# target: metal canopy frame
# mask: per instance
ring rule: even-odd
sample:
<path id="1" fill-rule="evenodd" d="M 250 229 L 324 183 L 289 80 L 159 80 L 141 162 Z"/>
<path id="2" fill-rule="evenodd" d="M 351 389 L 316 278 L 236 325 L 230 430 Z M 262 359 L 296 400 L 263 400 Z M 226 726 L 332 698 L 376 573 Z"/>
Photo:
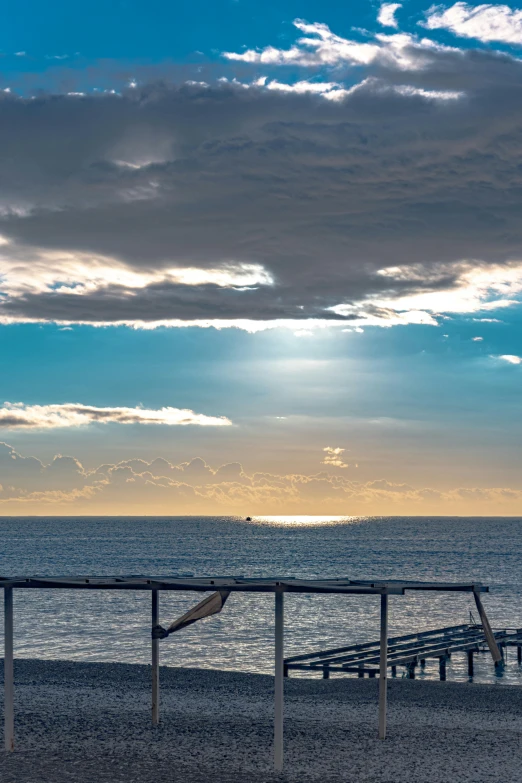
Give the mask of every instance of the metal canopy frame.
<path id="1" fill-rule="evenodd" d="M 406 591 L 465 592 L 473 594 L 489 647 L 495 663 L 502 659 L 480 597 L 481 592 L 488 592 L 489 588 L 479 583 L 420 582 L 408 580 L 299 579 L 292 577 L 270 578 L 156 576 L 35 576 L 0 577 L 0 586 L 4 591 L 4 707 L 5 751 L 14 751 L 14 652 L 13 589 L 149 590 L 152 596 L 151 615 L 152 629 L 159 624 L 159 591 L 207 592 L 220 589 L 238 592 L 274 593 L 275 597 L 274 727 L 274 767 L 279 773 L 283 768 L 284 672 L 284 593 L 321 594 L 375 595 L 380 597 L 379 705 L 378 710 L 378 735 L 381 740 L 386 738 L 388 626 L 389 595 L 404 595 Z M 152 638 L 151 658 L 152 666 L 152 721 L 155 726 L 159 723 L 159 638 Z"/>

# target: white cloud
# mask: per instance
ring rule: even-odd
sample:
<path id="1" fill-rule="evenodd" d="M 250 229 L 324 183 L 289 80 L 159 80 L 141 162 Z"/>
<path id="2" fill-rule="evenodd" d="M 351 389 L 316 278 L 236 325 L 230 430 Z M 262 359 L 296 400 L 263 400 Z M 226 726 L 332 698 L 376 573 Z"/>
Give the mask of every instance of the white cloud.
<path id="1" fill-rule="evenodd" d="M 261 88 L 271 91 L 277 91 L 292 94 L 300 95 L 309 93 L 319 95 L 327 100 L 340 101 L 354 95 L 359 91 L 371 88 L 375 95 L 386 94 L 392 92 L 409 97 L 420 97 L 430 100 L 453 100 L 463 98 L 463 91 L 426 89 L 406 84 L 388 84 L 380 79 L 369 77 L 360 82 L 346 89 L 341 82 L 313 82 L 305 80 L 292 83 L 286 83 L 274 79 L 269 81 L 267 77 L 260 77 L 249 83 L 235 83 L 245 89 L 254 88 Z"/>
<path id="2" fill-rule="evenodd" d="M 514 365 L 518 365 L 522 364 L 522 357 L 515 355 L 499 355 L 497 358 L 501 360 Z"/>
<path id="3" fill-rule="evenodd" d="M 421 69 L 426 67 L 426 56 L 431 52 L 451 49 L 430 40 L 404 33 L 388 34 L 376 34 L 372 41 L 359 41 L 338 36 L 325 23 L 309 23 L 297 18 L 293 23 L 296 28 L 304 34 L 290 49 L 284 50 L 269 46 L 261 50 L 248 50 L 242 53 L 224 52 L 223 56 L 229 60 L 253 64 L 278 65 L 299 65 L 307 67 L 324 65 L 332 66 L 344 63 L 354 65 L 369 65 L 376 62 L 401 69 Z M 393 7 L 397 4 L 387 4 Z"/>
<path id="4" fill-rule="evenodd" d="M 433 6 L 427 13 L 426 20 L 422 25 L 428 29 L 446 29 L 458 36 L 479 40 L 485 43 L 495 41 L 513 44 L 522 44 L 522 11 L 513 9 L 506 5 L 484 4 L 473 6 L 463 2 L 458 2 L 448 8 L 441 6 Z"/>
<path id="5" fill-rule="evenodd" d="M 261 264 L 224 261 L 220 267 L 168 266 L 153 270 L 134 268 L 117 259 L 78 252 L 32 251 L 25 250 L 21 253 L 4 237 L 0 237 L 0 287 L 3 294 L 14 298 L 26 295 L 47 293 L 82 296 L 116 288 L 130 295 L 137 290 L 162 285 L 201 286 L 215 286 L 221 288 L 246 288 L 261 285 L 272 285 L 274 281 L 270 274 Z"/>
<path id="6" fill-rule="evenodd" d="M 432 282 L 435 289 L 438 279 L 443 282 L 448 273 L 453 275 L 453 283 L 451 287 L 442 285 L 440 290 L 411 294 L 393 299 L 374 299 L 373 303 L 378 307 L 388 308 L 399 311 L 414 311 L 432 313 L 469 313 L 508 307 L 518 303 L 517 296 L 522 293 L 522 263 L 518 262 L 510 265 L 485 267 L 477 263 L 463 262 L 451 270 L 438 267 Z M 377 274 L 399 281 L 426 280 L 430 273 L 421 266 L 407 268 L 397 267 L 380 269 Z"/>
<path id="7" fill-rule="evenodd" d="M 225 426 L 233 424 L 228 418 L 210 416 L 196 413 L 191 410 L 168 407 L 157 409 L 118 407 L 100 407 L 84 405 L 79 403 L 69 403 L 45 405 L 27 405 L 23 403 L 13 403 L 5 402 L 0 408 L 0 428 L 9 429 L 48 429 L 85 426 L 92 423 L 149 424 L 176 426 L 190 425 L 209 426 Z"/>
<path id="8" fill-rule="evenodd" d="M 476 342 L 480 342 L 483 341 L 484 338 L 480 336 L 477 336 L 472 338 L 472 341 Z"/>
<path id="9" fill-rule="evenodd" d="M 332 467 L 345 468 L 350 466 L 343 461 L 342 455 L 345 451 L 345 448 L 335 447 L 326 447 L 322 450 L 326 453 L 321 463 Z"/>
<path id="10" fill-rule="evenodd" d="M 394 85 L 393 87 L 381 88 L 384 89 L 393 90 L 402 95 L 415 97 L 416 96 L 431 100 L 441 101 L 448 100 L 456 100 L 461 98 L 464 96 L 464 92 L 451 90 L 430 90 L 410 85 Z"/>
<path id="11" fill-rule="evenodd" d="M 377 17 L 377 21 L 382 25 L 396 28 L 399 26 L 395 16 L 396 11 L 402 7 L 401 3 L 386 2 L 381 4 Z"/>
<path id="12" fill-rule="evenodd" d="M 332 97 L 332 93 L 336 93 L 340 92 L 344 95 L 348 92 L 343 89 L 341 83 L 331 82 L 315 82 L 301 81 L 291 84 L 283 83 L 276 80 L 272 80 L 263 85 L 267 90 L 275 90 L 283 92 L 300 94 L 309 93 L 313 93 L 323 95 L 327 94 L 328 97 Z"/>

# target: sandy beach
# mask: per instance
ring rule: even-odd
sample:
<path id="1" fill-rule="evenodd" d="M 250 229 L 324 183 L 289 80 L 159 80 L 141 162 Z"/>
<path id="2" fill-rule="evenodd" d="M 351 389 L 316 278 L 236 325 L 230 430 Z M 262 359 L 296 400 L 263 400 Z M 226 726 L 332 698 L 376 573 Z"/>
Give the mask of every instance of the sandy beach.
<path id="1" fill-rule="evenodd" d="M 154 728 L 150 722 L 150 667 L 135 665 L 20 660 L 16 662 L 16 752 L 0 755 L 0 776 L 3 783 L 118 783 L 145 783 L 173 781 L 231 783 L 281 780 L 272 772 L 272 706 L 273 680 L 269 676 L 210 670 L 162 668 L 161 726 Z M 284 781 L 341 781 L 363 783 L 419 783 L 501 781 L 508 783 L 522 780 L 522 689 L 517 687 L 392 680 L 389 689 L 389 737 L 383 742 L 377 739 L 377 681 L 348 679 L 318 680 L 286 680 L 285 765 Z"/>

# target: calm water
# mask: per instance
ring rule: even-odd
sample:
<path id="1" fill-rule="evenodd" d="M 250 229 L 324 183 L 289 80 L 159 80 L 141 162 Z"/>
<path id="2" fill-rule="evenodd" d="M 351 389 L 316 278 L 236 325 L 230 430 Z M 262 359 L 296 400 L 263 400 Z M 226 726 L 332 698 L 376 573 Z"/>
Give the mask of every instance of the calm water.
<path id="1" fill-rule="evenodd" d="M 494 627 L 522 627 L 522 519 L 490 518 L 352 518 L 288 517 L 255 519 L 249 523 L 236 518 L 0 518 L 0 575 L 158 574 L 378 578 L 457 581 L 480 580 L 492 589 L 483 599 Z M 17 656 L 148 663 L 150 653 L 150 594 L 136 592 L 24 591 L 15 591 L 15 652 Z M 161 659 L 164 664 L 271 672 L 273 649 L 273 595 L 232 594 L 222 614 L 197 624 L 161 642 Z M 285 604 L 285 654 L 378 639 L 379 606 L 377 597 L 288 595 Z M 391 598 L 390 635 L 467 622 L 474 607 L 472 596 L 451 594 L 416 594 Z M 522 683 L 522 670 L 517 666 L 515 651 L 511 651 L 502 677 L 495 676 L 489 656 L 477 655 L 476 680 Z M 166 625 L 200 599 L 197 594 L 163 593 L 161 597 L 161 623 Z M 448 669 L 448 679 L 467 680 L 464 655 L 455 655 Z M 427 665 L 425 677 L 438 677 L 436 662 Z"/>

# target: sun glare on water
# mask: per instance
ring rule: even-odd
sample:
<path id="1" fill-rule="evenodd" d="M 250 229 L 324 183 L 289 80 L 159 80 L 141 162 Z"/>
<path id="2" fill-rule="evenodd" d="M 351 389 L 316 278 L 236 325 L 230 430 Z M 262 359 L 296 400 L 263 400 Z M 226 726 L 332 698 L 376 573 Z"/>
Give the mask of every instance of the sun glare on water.
<path id="1" fill-rule="evenodd" d="M 270 515 L 266 516 L 255 516 L 250 520 L 254 523 L 285 526 L 306 526 L 321 525 L 344 524 L 358 522 L 365 518 L 358 516 L 308 515 Z"/>

